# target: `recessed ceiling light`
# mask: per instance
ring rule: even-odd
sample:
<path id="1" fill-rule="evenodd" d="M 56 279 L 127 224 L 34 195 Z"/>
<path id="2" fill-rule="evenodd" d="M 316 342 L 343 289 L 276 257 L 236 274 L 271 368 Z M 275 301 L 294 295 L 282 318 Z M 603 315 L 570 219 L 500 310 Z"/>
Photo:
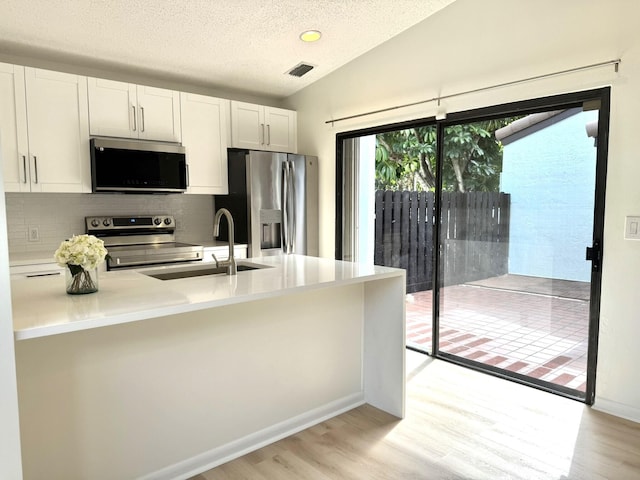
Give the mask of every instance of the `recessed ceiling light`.
<path id="1" fill-rule="evenodd" d="M 309 30 L 300 34 L 300 39 L 305 42 L 313 42 L 318 41 L 321 37 L 321 32 L 317 30 Z"/>

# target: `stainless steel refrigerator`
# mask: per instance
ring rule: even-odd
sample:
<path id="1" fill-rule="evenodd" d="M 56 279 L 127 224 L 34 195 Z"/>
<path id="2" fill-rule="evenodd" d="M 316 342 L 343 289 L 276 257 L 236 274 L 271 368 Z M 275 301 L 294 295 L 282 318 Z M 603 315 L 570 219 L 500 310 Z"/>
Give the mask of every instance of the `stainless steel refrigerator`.
<path id="1" fill-rule="evenodd" d="M 228 165 L 229 195 L 215 196 L 215 208 L 227 208 L 233 216 L 235 225 L 235 242 L 248 244 L 248 256 L 253 257 L 281 254 L 298 254 L 315 256 L 319 255 L 318 214 L 318 172 L 317 157 L 271 152 L 228 149 Z M 219 239 L 228 239 L 228 233 L 222 224 Z"/>

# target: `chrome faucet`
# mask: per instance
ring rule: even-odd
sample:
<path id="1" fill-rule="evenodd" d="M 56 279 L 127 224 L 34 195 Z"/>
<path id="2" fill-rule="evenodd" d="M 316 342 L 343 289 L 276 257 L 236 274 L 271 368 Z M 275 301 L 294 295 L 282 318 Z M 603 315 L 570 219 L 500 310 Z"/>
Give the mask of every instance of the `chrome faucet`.
<path id="1" fill-rule="evenodd" d="M 227 262 L 219 262 L 222 263 L 226 263 L 227 267 L 227 275 L 237 275 L 237 268 L 234 256 L 234 222 L 231 213 L 225 208 L 221 208 L 216 212 L 214 220 L 214 226 L 213 233 L 214 237 L 219 237 L 219 227 L 221 218 L 224 214 L 227 220 L 229 233 L 229 257 Z"/>

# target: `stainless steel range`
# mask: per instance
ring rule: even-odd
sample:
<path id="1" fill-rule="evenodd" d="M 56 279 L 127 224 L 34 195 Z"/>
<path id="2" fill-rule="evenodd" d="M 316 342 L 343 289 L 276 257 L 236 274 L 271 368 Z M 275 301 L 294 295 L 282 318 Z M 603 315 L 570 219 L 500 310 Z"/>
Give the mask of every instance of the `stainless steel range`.
<path id="1" fill-rule="evenodd" d="M 100 238 L 104 241 L 110 257 L 107 261 L 107 269 L 128 268 L 150 265 L 183 262 L 201 261 L 203 257 L 203 246 L 175 242 L 176 221 L 172 215 L 152 215 L 150 216 L 137 216 L 85 217 L 86 232 Z"/>

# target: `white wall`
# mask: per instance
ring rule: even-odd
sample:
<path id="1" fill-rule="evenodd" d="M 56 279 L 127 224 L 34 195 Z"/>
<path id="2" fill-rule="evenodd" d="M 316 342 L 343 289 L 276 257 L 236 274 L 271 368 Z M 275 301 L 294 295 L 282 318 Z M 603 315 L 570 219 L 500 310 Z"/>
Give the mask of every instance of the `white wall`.
<path id="1" fill-rule="evenodd" d="M 640 360 L 640 326 L 635 302 L 640 285 L 640 242 L 624 241 L 623 236 L 624 215 L 640 214 L 640 190 L 636 187 L 640 172 L 640 162 L 637 157 L 637 130 L 640 101 L 640 36 L 636 23 L 640 15 L 640 3 L 635 0 L 541 0 L 536 2 L 496 0 L 459 0 L 406 32 L 364 55 L 288 99 L 287 105 L 298 110 L 299 150 L 320 157 L 320 255 L 331 258 L 334 251 L 335 134 L 339 132 L 415 118 L 434 116 L 437 106 L 435 102 L 329 126 L 324 123 L 329 119 L 496 84 L 618 58 L 623 60 L 618 74 L 611 66 L 453 98 L 441 103 L 450 112 L 544 96 L 612 85 L 612 98 L 606 209 L 602 297 L 596 407 L 640 421 L 640 385 L 635 381 Z"/>
<path id="2" fill-rule="evenodd" d="M 22 478 L 22 471 L 16 375 L 12 314 L 7 235 L 7 224 L 5 210 L 5 198 L 2 177 L 2 171 L 0 167 L 0 478 L 8 480 L 17 480 Z"/>

